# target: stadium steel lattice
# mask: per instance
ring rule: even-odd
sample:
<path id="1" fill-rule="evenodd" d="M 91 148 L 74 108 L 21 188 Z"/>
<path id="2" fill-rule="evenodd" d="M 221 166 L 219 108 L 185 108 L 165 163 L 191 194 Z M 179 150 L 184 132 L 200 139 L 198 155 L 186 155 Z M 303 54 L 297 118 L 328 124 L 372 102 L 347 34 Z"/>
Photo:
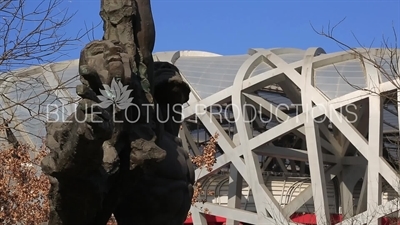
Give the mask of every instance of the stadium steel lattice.
<path id="1" fill-rule="evenodd" d="M 195 204 L 191 210 L 193 224 L 207 224 L 205 214 L 226 218 L 226 224 L 246 223 L 251 224 L 288 224 L 296 222 L 296 215 L 303 213 L 314 213 L 318 224 L 336 223 L 330 215 L 340 215 L 341 224 L 379 224 L 379 217 L 398 217 L 400 182 L 398 163 L 399 159 L 398 141 L 399 129 L 399 105 L 379 96 L 392 92 L 396 98 L 398 80 L 390 81 L 371 63 L 360 61 L 351 50 L 326 54 L 322 48 L 310 48 L 306 50 L 287 48 L 274 49 L 251 49 L 245 55 L 223 56 L 209 52 L 193 51 L 159 52 L 154 54 L 154 60 L 171 62 L 179 68 L 186 82 L 190 85 L 192 92 L 183 112 L 186 120 L 182 127 L 180 135 L 184 145 L 192 155 L 200 154 L 204 143 L 215 133 L 219 133 L 217 161 L 211 172 L 200 168 L 196 170 L 196 177 L 202 185 L 201 202 Z M 0 84 L 3 117 L 17 112 L 13 123 L 20 123 L 17 130 L 25 130 L 29 134 L 19 133 L 18 137 L 32 144 L 40 144 L 42 133 L 36 133 L 39 126 L 44 133 L 43 118 L 47 117 L 49 108 L 40 108 L 38 103 L 56 108 L 58 120 L 74 111 L 76 96 L 75 87 L 79 82 L 77 77 L 78 59 L 42 67 L 31 68 L 19 71 L 3 80 Z M 385 49 L 366 50 L 355 49 L 371 59 L 385 59 L 392 63 L 382 65 L 386 71 L 393 71 L 392 64 L 398 70 L 398 60 L 390 60 Z M 60 86 L 64 87 L 53 93 L 31 97 L 33 93 Z M 26 107 L 36 110 L 36 120 L 25 120 L 31 117 Z M 24 103 L 10 108 L 12 101 L 19 101 Z"/>

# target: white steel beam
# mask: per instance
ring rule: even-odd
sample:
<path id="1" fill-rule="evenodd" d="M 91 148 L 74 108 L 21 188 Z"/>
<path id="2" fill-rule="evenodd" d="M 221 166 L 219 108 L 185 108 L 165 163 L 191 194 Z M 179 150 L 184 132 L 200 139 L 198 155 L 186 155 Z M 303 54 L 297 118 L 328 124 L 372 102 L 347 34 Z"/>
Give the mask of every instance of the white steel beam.
<path id="1" fill-rule="evenodd" d="M 205 128 L 212 134 L 219 133 L 218 141 L 218 145 L 221 147 L 225 154 L 224 154 L 235 166 L 245 180 L 247 180 L 248 173 L 245 165 L 243 159 L 240 158 L 240 155 L 243 154 L 239 146 L 235 146 L 232 140 L 228 137 L 226 133 L 218 122 L 210 113 L 206 111 L 202 111 L 198 116 Z"/>
<path id="2" fill-rule="evenodd" d="M 340 194 L 342 210 L 342 214 L 344 219 L 350 218 L 350 217 L 354 216 L 353 207 L 354 207 L 353 200 L 353 191 L 355 186 L 360 179 L 364 175 L 365 171 L 365 166 L 345 166 L 342 171 L 340 177 Z"/>
<path id="3" fill-rule="evenodd" d="M 243 186 L 243 178 L 237 170 L 234 165 L 231 165 L 229 170 L 229 174 L 228 195 L 228 207 L 239 209 L 241 209 L 242 190 Z M 235 220 L 227 218 L 226 225 L 239 225 L 240 221 Z M 235 142 L 236 139 L 234 137 L 233 141 L 234 141 L 235 145 L 239 145 L 240 144 Z"/>
<path id="4" fill-rule="evenodd" d="M 346 137 L 357 149 L 365 158 L 369 159 L 368 152 L 369 146 L 367 141 L 361 133 L 352 125 L 340 114 L 336 112 L 334 107 L 329 107 L 325 108 L 325 106 L 322 108 L 328 109 L 329 113 L 326 114 L 332 122 Z M 388 167 L 382 158 L 376 159 L 379 163 L 380 161 L 379 170 L 382 176 L 390 183 L 393 188 L 398 188 L 399 186 L 398 180 L 400 180 L 400 175 L 393 170 Z"/>
<path id="5" fill-rule="evenodd" d="M 249 141 L 249 148 L 254 149 L 269 141 L 274 139 L 291 131 L 300 127 L 304 125 L 305 119 L 305 114 L 303 113 L 286 120 L 285 122 L 274 127 L 274 129 L 269 130 L 255 137 Z M 361 92 L 355 91 L 330 101 L 318 105 L 312 108 L 309 113 L 311 113 L 314 117 L 318 117 L 327 113 L 326 109 L 336 110 L 336 109 L 344 106 L 353 102 L 355 102 L 368 97 L 364 92 L 360 91 Z M 364 147 L 368 146 L 367 145 L 364 138 Z M 352 142 L 354 144 L 358 144 L 353 142 Z"/>
<path id="6" fill-rule="evenodd" d="M 354 214 L 360 214 L 361 212 L 365 212 L 367 209 L 367 196 L 368 178 L 368 168 L 367 170 L 368 164 L 364 173 L 363 181 L 359 196 L 358 202 L 357 205 L 356 213 Z"/>
<path id="7" fill-rule="evenodd" d="M 281 147 L 269 145 L 265 146 L 265 145 L 257 148 L 252 151 L 258 154 L 263 155 L 287 159 L 299 161 L 308 161 L 308 152 L 304 150 L 297 149 L 291 148 Z M 332 155 L 324 154 L 322 154 L 323 161 L 328 163 L 332 163 L 336 164 L 338 161 L 336 157 Z"/>
<path id="8" fill-rule="evenodd" d="M 400 84 L 400 78 L 398 78 L 391 81 L 387 81 L 383 83 L 380 84 L 380 92 L 387 92 L 392 91 L 398 89 L 398 88 Z"/>
<path id="9" fill-rule="evenodd" d="M 201 212 L 200 208 L 199 208 L 195 205 L 196 206 L 192 206 L 190 210 L 193 223 L 193 225 L 206 225 L 208 224 L 206 219 L 204 213 Z"/>
<path id="10" fill-rule="evenodd" d="M 330 215 L 327 192 L 327 188 L 325 179 L 323 159 L 320 141 L 320 136 L 319 125 L 315 121 L 314 115 L 310 114 L 313 102 L 308 94 L 307 95 L 309 89 L 314 89 L 312 82 L 313 75 L 312 60 L 316 49 L 308 49 L 304 59 L 304 64 L 302 68 L 302 75 L 305 81 L 303 86 L 301 86 L 303 112 L 306 113 L 306 119 L 304 124 L 305 128 L 306 144 L 308 155 L 311 179 L 311 183 L 312 189 L 314 206 L 317 224 L 330 224 Z M 307 106 L 305 111 L 305 106 Z"/>
<path id="11" fill-rule="evenodd" d="M 286 217 L 289 217 L 294 213 L 303 205 L 313 197 L 312 186 L 310 185 L 297 196 L 297 197 L 284 207 L 283 212 Z M 338 173 L 342 170 L 342 166 L 341 164 L 337 164 L 329 168 L 325 173 L 325 181 L 328 182 L 335 178 Z"/>
<path id="12" fill-rule="evenodd" d="M 262 224 L 258 223 L 257 213 L 255 213 L 243 210 L 227 207 L 221 206 L 214 204 L 206 202 L 207 203 L 195 203 L 195 207 L 201 209 L 206 209 L 208 214 L 211 215 L 215 215 L 230 219 L 239 221 L 252 224 L 267 225 L 271 224 L 276 224 L 274 220 L 271 218 L 265 218 L 266 222 Z"/>
<path id="13" fill-rule="evenodd" d="M 368 107 L 364 107 L 366 108 L 362 108 L 357 115 L 358 116 L 357 121 L 352 124 L 360 131 L 361 135 L 365 137 L 368 133 L 368 119 L 369 119 L 368 115 L 369 111 L 368 112 Z M 349 149 L 350 143 L 348 139 L 345 139 L 344 142 L 343 146 L 343 150 L 342 154 L 343 156 L 348 153 Z M 369 104 L 369 99 L 365 99 L 366 103 L 365 105 L 368 106 Z M 341 134 L 343 138 L 346 138 L 342 135 L 344 134 Z M 351 149 L 354 151 L 354 148 Z M 355 152 L 351 152 L 352 154 Z"/>
<path id="14" fill-rule="evenodd" d="M 252 104 L 258 104 L 258 105 L 261 109 L 262 113 L 271 117 L 274 116 L 278 119 L 284 122 L 285 121 L 293 117 L 291 117 L 275 106 L 259 96 L 253 94 L 249 94 L 245 93 L 244 94 L 247 98 L 246 100 L 250 102 Z M 321 146 L 330 152 L 335 155 L 339 155 L 339 150 L 337 150 L 341 147 L 337 145 L 334 144 L 338 142 L 331 141 L 334 143 L 333 144 L 329 143 L 325 140 L 321 139 Z M 293 131 L 294 133 L 304 140 L 305 140 L 305 131 L 303 126 L 297 129 L 297 130 Z"/>
<path id="15" fill-rule="evenodd" d="M 240 144 L 245 160 L 248 173 L 248 179 L 246 180 L 252 190 L 254 195 L 259 197 L 255 198 L 254 199 L 257 211 L 258 219 L 257 225 L 258 224 L 266 223 L 267 215 L 265 214 L 265 210 L 276 220 L 281 221 L 286 220 L 281 212 L 281 208 L 271 192 L 265 185 L 263 177 L 261 172 L 257 154 L 252 151 L 254 149 L 249 149 L 248 146 L 249 139 L 253 136 L 248 117 L 247 112 L 243 107 L 245 103 L 245 98 L 242 94 L 242 86 L 243 80 L 247 79 L 255 68 L 266 59 L 262 54 L 254 54 L 244 62 L 238 71 L 233 84 L 234 91 L 232 94 L 232 104 L 240 110 L 233 110 L 240 140 Z"/>
<path id="16" fill-rule="evenodd" d="M 229 170 L 229 177 L 228 198 L 228 207 L 234 208 L 237 209 L 241 209 L 242 187 L 243 189 L 243 179 L 239 172 L 236 169 L 234 165 L 232 165 Z M 226 224 L 227 225 L 239 225 L 239 221 L 231 219 L 227 219 Z"/>
<path id="17" fill-rule="evenodd" d="M 211 174 L 217 170 L 231 162 L 232 158 L 233 157 L 229 155 L 224 153 L 216 158 L 216 161 L 212 168 L 212 170 L 210 173 L 207 169 L 201 168 L 203 169 L 196 169 L 195 171 L 195 175 L 196 179 L 201 179 Z M 239 156 L 240 158 L 240 155 Z"/>
<path id="18" fill-rule="evenodd" d="M 369 123 L 368 136 L 368 150 L 367 154 L 368 164 L 368 177 L 367 200 L 367 213 L 370 218 L 369 224 L 374 225 L 381 225 L 381 221 L 380 218 L 375 216 L 377 207 L 382 204 L 382 180 L 379 173 L 380 169 L 380 161 L 383 151 L 383 135 L 382 131 L 383 119 L 383 103 L 377 85 L 379 86 L 380 82 L 379 76 L 376 69 L 370 63 L 364 63 L 365 70 L 367 74 L 365 74 L 367 78 L 368 88 L 373 91 L 369 98 L 369 118 L 368 125 Z"/>
<path id="19" fill-rule="evenodd" d="M 213 105 L 218 104 L 229 102 L 230 100 L 233 89 L 233 87 L 229 87 L 216 93 L 210 96 L 195 103 L 193 103 L 183 109 L 182 112 L 183 118 L 187 118 L 191 116 L 199 113 L 203 111 L 204 111 L 204 109 Z"/>

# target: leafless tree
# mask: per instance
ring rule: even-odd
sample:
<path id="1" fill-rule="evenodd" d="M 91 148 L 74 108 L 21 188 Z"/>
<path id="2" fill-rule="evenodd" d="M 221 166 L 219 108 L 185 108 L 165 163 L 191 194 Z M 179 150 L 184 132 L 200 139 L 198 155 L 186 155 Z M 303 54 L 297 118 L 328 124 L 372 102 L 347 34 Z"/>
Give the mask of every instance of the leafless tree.
<path id="1" fill-rule="evenodd" d="M 376 47 L 374 39 L 369 46 L 362 45 L 356 34 L 352 33 L 352 34 L 358 45 L 357 47 L 351 46 L 345 42 L 337 38 L 335 31 L 345 20 L 345 18 L 332 26 L 329 22 L 328 27 L 324 27 L 318 31 L 315 27 L 311 25 L 313 29 L 316 33 L 333 41 L 342 49 L 352 54 L 355 58 L 360 60 L 363 65 L 368 64 L 372 65 L 377 69 L 381 76 L 382 80 L 386 80 L 390 82 L 398 89 L 400 89 L 400 73 L 399 68 L 400 50 L 398 44 L 398 38 L 396 29 L 394 25 L 392 25 L 392 34 L 387 36 L 383 35 L 380 41 L 380 48 Z M 338 74 L 350 85 L 357 90 L 364 90 L 372 93 L 376 93 L 373 89 L 357 86 L 348 81 L 347 77 L 337 70 Z M 380 95 L 393 103 L 397 102 L 397 93 L 391 92 L 379 92 Z"/>
<path id="2" fill-rule="evenodd" d="M 396 25 L 391 25 L 391 34 L 383 35 L 377 44 L 374 39 L 369 46 L 363 45 L 356 34 L 352 33 L 352 35 L 358 45 L 357 47 L 353 46 L 338 38 L 335 32 L 337 29 L 345 20 L 345 18 L 333 25 L 328 24 L 328 26 L 318 30 L 312 26 L 313 29 L 317 34 L 327 38 L 337 44 L 340 48 L 354 56 L 354 59 L 358 59 L 365 69 L 366 65 L 374 67 L 377 71 L 382 83 L 387 82 L 394 87 L 389 90 L 385 90 L 381 88 L 380 84 L 376 84 L 372 82 L 372 87 L 359 86 L 355 85 L 348 79 L 347 75 L 336 69 L 336 71 L 346 83 L 356 90 L 362 90 L 371 94 L 379 94 L 383 100 L 383 108 L 388 114 L 392 114 L 396 117 L 399 116 L 400 86 L 400 49 L 398 45 L 399 38 L 397 34 Z M 383 150 L 383 156 L 392 167 L 400 173 L 400 141 L 398 124 L 393 125 L 383 120 L 388 126 L 393 127 L 393 131 L 384 131 L 383 136 L 384 143 Z M 391 216 L 395 219 L 389 223 L 392 224 L 398 224 L 399 221 L 397 217 L 398 211 Z M 368 74 L 365 79 L 369 79 Z"/>
<path id="3" fill-rule="evenodd" d="M 70 51 L 79 46 L 78 44 L 82 38 L 90 32 L 93 28 L 74 34 L 68 33 L 65 28 L 71 21 L 75 14 L 62 7 L 63 0 L 41 0 L 37 1 L 19 0 L 2 0 L 0 3 L 0 116 L 1 124 L 3 119 L 11 130 L 39 137 L 43 135 L 36 132 L 32 132 L 27 131 L 26 126 L 37 127 L 39 123 L 46 119 L 46 105 L 56 103 L 55 93 L 66 86 L 70 80 L 53 79 L 54 83 L 50 85 L 45 81 L 48 77 L 44 75 L 47 71 L 52 70 L 49 65 L 58 61 Z M 63 71 L 57 71 L 59 74 Z"/>
<path id="4" fill-rule="evenodd" d="M 76 14 L 63 7 L 64 0 L 0 0 L 0 160 L 0 224 L 14 224 L 19 223 L 27 225 L 34 224 L 40 224 L 48 219 L 49 206 L 47 196 L 50 185 L 47 177 L 40 173 L 39 163 L 42 157 L 47 154 L 46 148 L 32 145 L 41 143 L 40 139 L 35 142 L 28 143 L 22 141 L 23 137 L 30 139 L 35 136 L 39 138 L 45 135 L 37 132 L 38 128 L 44 128 L 44 123 L 46 119 L 46 105 L 57 101 L 56 95 L 59 95 L 72 79 L 78 78 L 73 76 L 68 80 L 55 78 L 49 83 L 49 74 L 57 72 L 61 75 L 67 66 L 61 67 L 56 71 L 50 65 L 58 61 L 70 51 L 80 47 L 79 43 L 93 28 L 72 34 L 67 32 L 66 28 Z"/>
<path id="5" fill-rule="evenodd" d="M 361 87 L 353 84 L 349 81 L 347 76 L 336 69 L 337 73 L 343 78 L 345 82 L 351 86 L 356 90 L 363 90 L 372 94 L 379 94 L 384 100 L 384 109 L 397 116 L 398 114 L 398 106 L 399 102 L 398 93 L 400 89 L 400 49 L 397 43 L 399 39 L 396 28 L 393 24 L 391 27 L 392 33 L 386 36 L 383 34 L 378 47 L 371 47 L 376 45 L 373 40 L 369 46 L 362 45 L 356 34 L 351 33 L 358 44 L 357 48 L 356 48 L 337 38 L 335 31 L 345 20 L 345 18 L 332 26 L 329 23 L 327 27 L 320 30 L 312 27 L 316 33 L 331 40 L 341 48 L 354 56 L 354 58 L 360 60 L 361 64 L 365 66 L 367 64 L 371 65 L 376 68 L 381 77 L 382 82 L 390 82 L 396 89 L 389 91 L 380 91 L 378 84 L 373 84 L 373 88 Z M 392 152 L 397 152 L 397 158 L 400 158 L 400 141 L 398 128 L 394 127 L 394 128 L 392 133 L 386 133 L 384 139 L 390 147 Z M 384 150 L 385 158 L 395 167 L 400 171 L 400 161 L 393 158 Z"/>

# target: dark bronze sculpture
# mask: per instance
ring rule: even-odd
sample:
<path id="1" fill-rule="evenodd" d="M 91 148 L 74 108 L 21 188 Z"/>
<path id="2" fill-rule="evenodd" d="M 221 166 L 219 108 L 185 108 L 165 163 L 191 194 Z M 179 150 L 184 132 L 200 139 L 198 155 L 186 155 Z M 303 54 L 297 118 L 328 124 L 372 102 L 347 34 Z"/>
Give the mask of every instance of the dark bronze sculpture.
<path id="1" fill-rule="evenodd" d="M 169 63 L 153 62 L 152 54 L 155 36 L 154 27 L 149 0 L 102 0 L 100 14 L 104 22 L 104 40 L 90 42 L 81 52 L 79 69 L 82 85 L 77 86 L 77 93 L 81 98 L 75 113 L 71 115 L 66 123 L 48 123 L 47 128 L 47 146 L 51 152 L 42 162 L 42 171 L 48 175 L 51 181 L 50 199 L 51 205 L 49 225 L 58 225 L 81 224 L 86 225 L 105 224 L 113 212 L 119 225 L 182 224 L 190 207 L 193 192 L 194 174 L 193 167 L 187 153 L 181 146 L 180 140 L 177 136 L 181 119 L 179 106 L 188 100 L 190 89 L 182 80 L 178 69 Z M 122 99 L 124 105 L 102 104 L 107 97 L 113 101 Z M 110 86 L 115 87 L 118 82 L 123 87 L 118 92 L 104 88 Z M 126 107 L 132 105 L 137 107 Z"/>
<path id="2" fill-rule="evenodd" d="M 183 82 L 176 67 L 168 63 L 158 62 L 154 62 L 155 72 L 154 81 L 155 92 L 154 96 L 157 103 L 156 110 L 158 117 L 157 121 L 162 121 L 159 135 L 158 144 L 161 148 L 166 150 L 166 158 L 158 163 L 149 162 L 148 166 L 140 167 L 136 170 L 140 174 L 135 177 L 137 184 L 132 185 L 130 190 L 116 210 L 115 214 L 118 224 L 162 224 L 169 225 L 182 224 L 185 220 L 191 204 L 191 199 L 193 195 L 194 173 L 193 166 L 187 152 L 182 147 L 181 141 L 177 137 L 180 127 L 181 115 L 179 106 L 188 100 L 190 90 L 187 84 Z M 167 65 L 167 68 L 160 68 L 161 65 Z"/>

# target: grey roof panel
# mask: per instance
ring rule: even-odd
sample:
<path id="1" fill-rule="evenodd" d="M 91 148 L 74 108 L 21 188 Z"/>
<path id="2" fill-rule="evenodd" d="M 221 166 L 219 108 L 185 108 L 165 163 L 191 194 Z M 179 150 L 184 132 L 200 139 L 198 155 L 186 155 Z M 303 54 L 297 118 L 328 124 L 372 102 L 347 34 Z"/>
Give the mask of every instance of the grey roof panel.
<path id="1" fill-rule="evenodd" d="M 193 88 L 194 88 L 201 98 L 205 98 L 232 85 L 237 72 L 242 65 L 244 61 L 250 57 L 249 55 L 239 55 L 235 56 L 228 56 L 206 57 L 186 57 L 180 58 L 176 61 L 175 65 L 179 68 L 181 72 L 188 81 Z"/>
<path id="2" fill-rule="evenodd" d="M 81 83 L 79 79 L 79 75 L 78 72 L 79 68 L 78 65 L 79 61 L 78 60 L 74 60 L 72 61 L 64 62 L 52 65 L 51 67 L 52 71 L 59 82 L 69 93 L 72 98 L 74 99 L 78 98 L 78 97 L 75 90 L 77 85 Z"/>
<path id="3" fill-rule="evenodd" d="M 352 60 L 330 65 L 315 69 L 314 82 L 314 86 L 320 90 L 328 97 L 332 99 L 352 92 L 357 88 L 365 88 L 367 85 L 363 69 L 359 60 Z"/>

